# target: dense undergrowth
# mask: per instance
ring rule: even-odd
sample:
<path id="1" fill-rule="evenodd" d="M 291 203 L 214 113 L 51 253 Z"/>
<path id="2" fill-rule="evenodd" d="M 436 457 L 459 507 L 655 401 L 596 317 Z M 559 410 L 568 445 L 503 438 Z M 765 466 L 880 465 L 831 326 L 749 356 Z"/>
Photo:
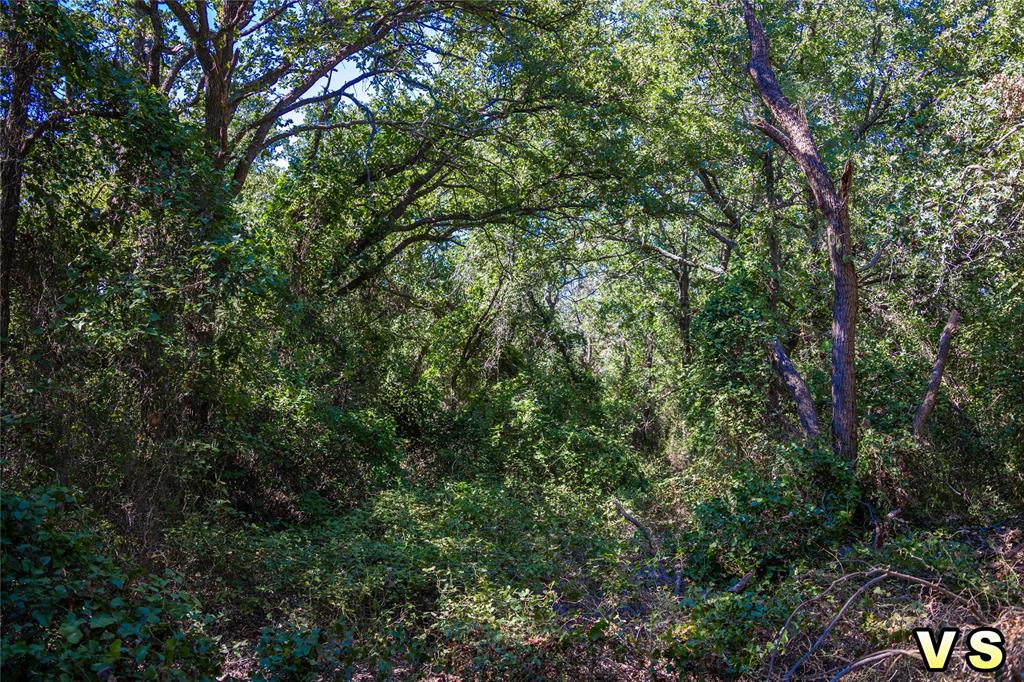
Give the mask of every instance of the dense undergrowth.
<path id="1" fill-rule="evenodd" d="M 879 549 L 856 492 L 838 499 L 829 491 L 857 489 L 830 455 L 799 449 L 780 454 L 773 466 L 777 472 L 789 458 L 787 475 L 740 478 L 723 492 L 703 499 L 693 482 L 632 457 L 631 485 L 615 491 L 644 527 L 630 525 L 608 492 L 564 484 L 555 477 L 526 489 L 510 479 L 477 478 L 430 485 L 406 481 L 376 491 L 355 506 L 309 494 L 296 504 L 301 521 L 260 521 L 222 499 L 161 528 L 161 573 L 137 564 L 129 547 L 67 488 L 41 488 L 3 495 L 4 669 L 17 677 L 45 671 L 72 679 L 115 676 L 192 679 L 228 674 L 256 679 L 428 678 L 444 674 L 469 679 L 597 679 L 766 676 L 769 664 L 779 673 L 795 662 L 849 593 L 882 569 L 899 574 L 858 601 L 805 671 L 833 672 L 856 655 L 906 645 L 908 628 L 952 622 L 993 623 L 1024 591 L 1021 517 L 993 527 L 910 532 L 905 524 L 893 523 Z M 824 598 L 787 621 L 803 599 Z M 849 589 L 826 594 L 835 580 L 847 580 Z M 907 576 L 942 587 L 942 593 L 903 578 Z M 749 572 L 753 579 L 739 591 L 734 585 Z"/>

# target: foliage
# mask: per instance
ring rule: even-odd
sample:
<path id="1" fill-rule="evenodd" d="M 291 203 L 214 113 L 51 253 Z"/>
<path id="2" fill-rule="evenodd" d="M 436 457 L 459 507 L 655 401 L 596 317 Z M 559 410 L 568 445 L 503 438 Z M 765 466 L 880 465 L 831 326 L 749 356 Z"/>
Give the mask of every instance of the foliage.
<path id="1" fill-rule="evenodd" d="M 754 471 L 742 473 L 734 478 L 727 492 L 694 505 L 694 534 L 688 545 L 697 550 L 687 561 L 698 574 L 708 572 L 739 576 L 752 570 L 769 577 L 778 572 L 787 573 L 795 565 L 816 559 L 849 538 L 858 498 L 857 487 L 848 469 L 831 454 L 814 449 L 794 448 L 775 461 L 773 477 L 769 479 Z"/>
<path id="2" fill-rule="evenodd" d="M 50 488 L 23 495 L 4 493 L 2 507 L 3 587 L 3 667 L 6 675 L 71 679 L 96 676 L 186 680 L 212 679 L 220 668 L 216 642 L 207 632 L 211 619 L 201 613 L 195 599 L 180 590 L 181 578 L 169 571 L 164 577 L 143 573 L 111 557 L 99 534 L 91 527 L 96 521 L 80 509 L 78 500 L 65 488 Z"/>
<path id="3" fill-rule="evenodd" d="M 839 664 L 885 647 L 901 649 L 911 623 L 995 618 L 1021 595 L 1020 522 L 1024 501 L 1024 238 L 1024 23 L 1019 0 L 912 3 L 757 3 L 783 91 L 806 120 L 833 184 L 850 161 L 851 260 L 857 274 L 855 458 L 837 458 L 830 431 L 833 321 L 828 229 L 799 165 L 752 123 L 767 117 L 747 76 L 749 45 L 740 3 L 563 0 L 347 2 L 11 0 L 0 7 L 3 111 L 0 440 L 3 474 L 3 675 L 187 679 L 229 675 L 267 680 L 332 678 L 615 679 L 771 677 L 794 664 L 870 570 L 904 572 L 853 600 L 828 642 L 801 664 L 809 677 L 833 677 Z M 924 430 L 912 428 L 951 311 L 961 316 Z M 818 438 L 798 421 L 793 388 L 821 424 Z M 778 348 L 801 379 L 779 373 Z"/>

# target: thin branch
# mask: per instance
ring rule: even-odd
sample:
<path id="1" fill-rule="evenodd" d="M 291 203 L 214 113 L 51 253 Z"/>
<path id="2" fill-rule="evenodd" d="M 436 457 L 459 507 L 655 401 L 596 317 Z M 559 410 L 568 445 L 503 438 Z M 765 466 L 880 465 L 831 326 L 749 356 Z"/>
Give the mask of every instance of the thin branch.
<path id="1" fill-rule="evenodd" d="M 645 539 L 652 554 L 656 554 L 658 545 L 651 529 L 636 517 L 628 512 L 617 499 L 612 498 L 612 502 L 619 514 L 628 522 L 639 530 Z"/>
<path id="2" fill-rule="evenodd" d="M 966 598 L 951 591 L 937 583 L 908 574 L 883 568 L 877 568 L 859 575 L 874 576 L 850 596 L 824 629 L 805 654 L 793 664 L 782 678 L 784 682 L 791 680 L 796 671 L 819 649 L 829 634 L 849 609 L 867 590 L 886 579 L 896 579 L 917 584 L 944 595 L 966 608 L 980 622 L 984 621 L 974 600 Z M 782 631 L 787 627 L 790 621 L 788 620 Z"/>
<path id="3" fill-rule="evenodd" d="M 263 144 L 263 149 L 266 149 L 283 140 L 305 132 L 314 131 L 326 131 L 344 128 L 350 128 L 367 124 L 363 121 L 343 121 L 334 123 L 322 123 L 298 125 L 286 130 L 267 139 Z"/>
<path id="4" fill-rule="evenodd" d="M 839 577 L 835 580 L 822 592 L 803 601 L 794 608 L 772 642 L 772 653 L 769 660 L 769 665 L 766 679 L 770 679 L 774 670 L 775 662 L 780 649 L 781 639 L 798 613 L 805 607 L 826 597 L 837 587 L 846 582 L 855 578 L 872 576 L 885 569 L 877 568 L 870 571 L 850 573 Z"/>
<path id="5" fill-rule="evenodd" d="M 292 65 L 290 60 L 285 58 L 280 65 L 269 70 L 260 76 L 240 86 L 230 97 L 230 101 L 232 105 L 236 105 L 246 97 L 257 92 L 265 90 L 269 88 L 279 81 L 291 69 Z"/>
<path id="6" fill-rule="evenodd" d="M 295 5 L 296 0 L 288 0 L 277 8 L 264 14 L 260 21 L 242 30 L 239 35 L 244 38 L 259 30 L 282 14 L 286 10 Z"/>
<path id="7" fill-rule="evenodd" d="M 172 64 L 160 87 L 161 91 L 165 94 L 169 94 L 182 68 L 195 56 L 195 49 L 190 47 L 185 49 L 177 59 Z"/>
<path id="8" fill-rule="evenodd" d="M 870 666 L 890 658 L 906 656 L 921 659 L 920 653 L 912 650 L 896 649 L 885 649 L 887 650 L 878 651 L 863 657 L 852 662 L 837 672 L 830 680 L 830 682 L 836 682 L 849 673 L 864 667 Z"/>
<path id="9" fill-rule="evenodd" d="M 845 614 L 848 609 L 870 588 L 887 578 L 888 574 L 884 573 L 869 580 L 850 596 L 805 654 L 790 667 L 783 677 L 783 682 L 788 682 L 799 668 L 811 657 L 824 642 L 828 635 Z"/>
<path id="10" fill-rule="evenodd" d="M 692 261 L 678 254 L 673 253 L 656 245 L 650 244 L 636 239 L 611 235 L 603 235 L 602 238 L 635 246 L 646 252 L 663 257 L 678 263 L 683 263 L 690 266 L 707 271 L 718 276 L 725 274 L 724 270 Z"/>
<path id="11" fill-rule="evenodd" d="M 795 160 L 798 158 L 798 153 L 795 145 L 786 134 L 776 127 L 763 119 L 754 119 L 751 124 L 778 144 L 789 156 Z"/>

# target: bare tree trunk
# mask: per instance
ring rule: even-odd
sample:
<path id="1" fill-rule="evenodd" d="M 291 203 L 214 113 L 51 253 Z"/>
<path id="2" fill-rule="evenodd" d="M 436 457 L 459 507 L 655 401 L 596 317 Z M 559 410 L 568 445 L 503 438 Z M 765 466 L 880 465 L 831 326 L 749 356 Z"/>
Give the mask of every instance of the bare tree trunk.
<path id="1" fill-rule="evenodd" d="M 673 265 L 673 271 L 677 284 L 675 317 L 678 331 L 683 348 L 683 364 L 687 364 L 690 360 L 692 353 L 690 331 L 692 316 L 690 308 L 690 265 L 685 261 L 688 257 L 688 229 L 684 227 L 681 253 L 683 260 Z"/>
<path id="2" fill-rule="evenodd" d="M 32 80 L 36 65 L 36 55 L 32 53 L 26 41 L 17 28 L 17 21 L 11 20 L 11 27 L 4 44 L 5 60 L 10 70 L 10 85 L 7 110 L 0 133 L 0 230 L 0 405 L 4 405 L 7 380 L 11 362 L 11 344 L 10 333 L 12 281 L 23 177 L 28 125 L 28 109 Z M 17 13 L 20 2 L 14 0 L 3 13 Z"/>
<path id="3" fill-rule="evenodd" d="M 832 367 L 832 429 L 833 449 L 837 455 L 849 461 L 855 461 L 857 453 L 857 433 L 855 387 L 855 337 L 857 306 L 857 276 L 852 257 L 852 242 L 848 210 L 849 193 L 852 183 L 852 165 L 847 161 L 838 192 L 816 146 L 806 119 L 783 94 L 769 62 L 767 40 L 748 0 L 744 0 L 744 14 L 751 50 L 749 73 L 764 103 L 780 126 L 782 130 L 763 120 L 754 121 L 753 125 L 781 146 L 799 165 L 809 184 L 816 203 L 826 220 L 834 290 L 831 363 Z"/>
<path id="4" fill-rule="evenodd" d="M 938 391 L 941 384 L 943 373 L 950 349 L 953 335 L 957 332 L 960 315 L 959 311 L 954 309 L 951 313 L 945 326 L 940 336 L 938 353 L 932 369 L 927 389 L 913 420 L 913 430 L 916 437 L 923 438 L 924 432 L 924 426 L 934 406 Z"/>
<path id="5" fill-rule="evenodd" d="M 782 378 L 786 385 L 794 402 L 803 432 L 808 439 L 814 439 L 821 435 L 820 425 L 810 392 L 798 370 L 791 362 L 782 346 L 777 339 L 772 339 L 769 347 L 773 366 Z"/>
<path id="6" fill-rule="evenodd" d="M 655 385 L 654 370 L 654 354 L 655 348 L 653 328 L 653 315 L 647 314 L 646 319 L 648 330 L 644 342 L 644 360 L 643 365 L 645 376 L 643 390 L 643 401 L 641 406 L 639 423 L 634 432 L 634 441 L 638 448 L 653 452 L 658 446 L 660 439 L 660 432 L 658 415 L 654 392 Z"/>

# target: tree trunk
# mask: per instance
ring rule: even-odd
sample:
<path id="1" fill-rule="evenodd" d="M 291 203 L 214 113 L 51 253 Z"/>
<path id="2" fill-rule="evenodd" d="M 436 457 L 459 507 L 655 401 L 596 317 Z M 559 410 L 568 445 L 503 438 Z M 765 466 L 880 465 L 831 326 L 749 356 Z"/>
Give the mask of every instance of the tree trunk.
<path id="1" fill-rule="evenodd" d="M 791 362 L 782 346 L 777 339 L 772 339 L 769 347 L 773 366 L 782 378 L 786 385 L 794 402 L 803 432 L 808 439 L 816 439 L 821 433 L 818 418 L 810 392 L 798 370 Z"/>
<path id="2" fill-rule="evenodd" d="M 656 451 L 660 438 L 660 431 L 658 421 L 657 405 L 655 401 L 654 356 L 655 347 L 653 329 L 653 315 L 646 315 L 646 323 L 648 330 L 644 342 L 644 359 L 643 366 L 645 375 L 643 389 L 643 394 L 639 423 L 634 432 L 634 441 L 638 448 L 650 452 Z"/>
<path id="3" fill-rule="evenodd" d="M 18 30 L 16 21 L 10 21 L 11 28 L 5 41 L 4 50 L 7 64 L 10 71 L 10 86 L 7 112 L 0 133 L 0 250 L 0 405 L 5 405 L 6 386 L 12 358 L 10 333 L 12 281 L 23 177 L 28 120 L 28 107 L 36 57 Z M 3 13 L 17 13 L 20 3 L 15 1 Z"/>
<path id="4" fill-rule="evenodd" d="M 688 257 L 688 235 L 684 227 L 681 255 L 684 259 L 674 265 L 673 270 L 677 287 L 675 317 L 678 331 L 683 348 L 683 364 L 687 364 L 690 360 L 692 353 L 690 331 L 692 316 L 690 308 L 690 265 L 685 261 Z"/>
<path id="5" fill-rule="evenodd" d="M 783 94 L 769 62 L 767 40 L 748 0 L 744 0 L 744 13 L 751 49 L 749 72 L 762 100 L 780 126 L 782 130 L 765 121 L 755 121 L 754 126 L 780 145 L 799 165 L 809 184 L 817 206 L 826 220 L 834 290 L 831 363 L 832 367 L 832 429 L 833 450 L 839 456 L 852 462 L 857 456 L 857 434 L 855 388 L 855 335 L 857 308 L 857 277 L 852 256 L 852 242 L 848 210 L 849 193 L 852 183 L 852 165 L 847 161 L 838 193 L 816 146 L 806 119 Z"/>
<path id="6" fill-rule="evenodd" d="M 924 426 L 934 406 L 938 391 L 941 384 L 943 373 L 950 349 L 953 336 L 957 329 L 960 315 L 959 311 L 954 309 L 951 313 L 945 326 L 940 336 L 938 353 L 932 369 L 927 389 L 913 420 L 913 432 L 918 439 L 923 438 L 924 432 Z"/>

